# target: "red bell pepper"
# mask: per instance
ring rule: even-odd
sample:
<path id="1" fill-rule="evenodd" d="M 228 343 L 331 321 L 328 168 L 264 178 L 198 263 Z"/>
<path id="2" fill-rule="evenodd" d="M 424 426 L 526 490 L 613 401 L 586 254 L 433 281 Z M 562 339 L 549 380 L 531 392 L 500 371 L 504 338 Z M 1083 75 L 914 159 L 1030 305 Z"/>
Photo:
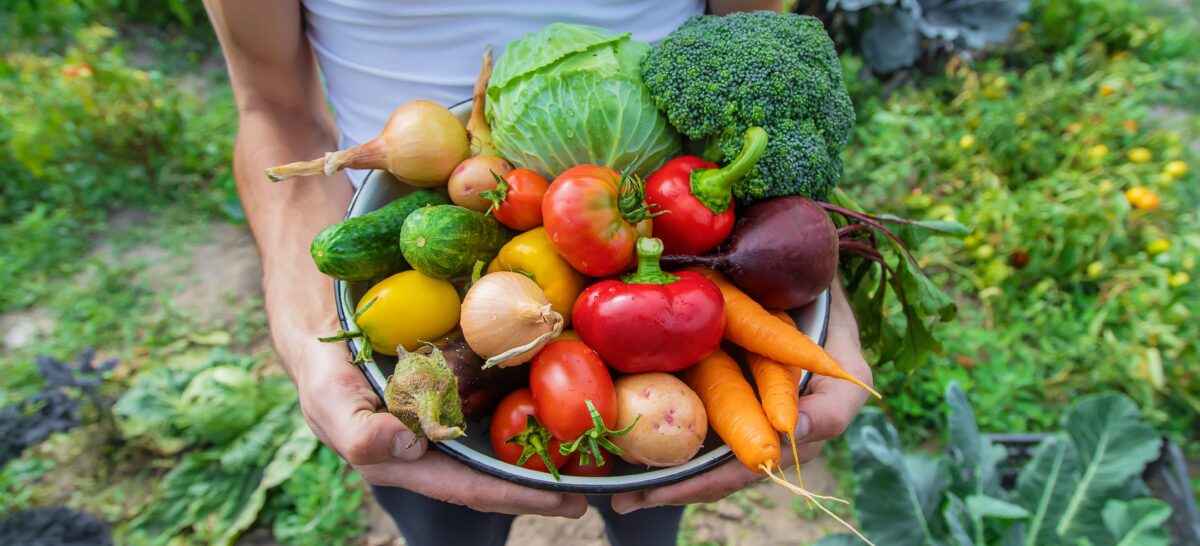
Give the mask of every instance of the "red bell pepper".
<path id="1" fill-rule="evenodd" d="M 765 151 L 768 136 L 762 128 L 752 127 L 747 130 L 742 152 L 723 168 L 695 156 L 683 156 L 670 160 L 648 178 L 646 184 L 646 201 L 656 213 L 669 212 L 656 215 L 653 220 L 653 234 L 662 240 L 667 254 L 681 254 L 700 255 L 711 251 L 729 236 L 734 224 L 731 189 L 733 184 L 747 174 Z"/>
<path id="2" fill-rule="evenodd" d="M 697 362 L 720 347 L 724 326 L 724 301 L 717 286 L 702 275 L 689 271 L 670 274 L 662 271 L 658 262 L 663 250 L 662 242 L 655 238 L 640 238 L 637 243 L 638 266 L 636 272 L 616 280 L 605 280 L 588 287 L 576 301 L 572 315 L 576 331 L 585 344 L 594 349 L 609 366 L 624 373 L 637 373 L 654 371 L 669 372 L 681 370 Z"/>

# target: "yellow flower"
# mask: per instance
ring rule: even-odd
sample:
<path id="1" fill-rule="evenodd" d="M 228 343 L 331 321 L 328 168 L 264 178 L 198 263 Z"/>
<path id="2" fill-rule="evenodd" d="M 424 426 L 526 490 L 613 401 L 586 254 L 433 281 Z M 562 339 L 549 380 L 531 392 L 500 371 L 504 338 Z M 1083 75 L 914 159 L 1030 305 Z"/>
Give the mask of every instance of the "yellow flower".
<path id="1" fill-rule="evenodd" d="M 1172 288 L 1178 288 L 1187 285 L 1190 281 L 1190 275 L 1185 271 L 1181 271 L 1174 273 L 1168 277 L 1168 285 Z"/>
<path id="2" fill-rule="evenodd" d="M 968 150 L 975 145 L 975 138 L 973 134 L 966 134 L 959 139 L 958 144 L 959 148 L 963 150 Z"/>
<path id="3" fill-rule="evenodd" d="M 1159 238 L 1147 244 L 1146 251 L 1153 256 L 1165 253 L 1171 249 L 1171 243 L 1168 239 Z"/>
<path id="4" fill-rule="evenodd" d="M 1172 179 L 1177 180 L 1182 178 L 1187 175 L 1188 169 L 1188 164 L 1180 160 L 1175 160 L 1167 163 L 1164 167 L 1163 174 Z"/>
<path id="5" fill-rule="evenodd" d="M 1093 146 L 1088 149 L 1087 153 L 1089 157 L 1096 160 L 1100 159 L 1104 157 L 1109 153 L 1109 149 L 1106 145 L 1102 144 L 1098 144 Z"/>
<path id="6" fill-rule="evenodd" d="M 1142 164 L 1147 163 L 1152 160 L 1152 154 L 1150 150 L 1144 147 L 1136 147 L 1128 151 L 1128 158 L 1130 162 L 1137 164 Z"/>

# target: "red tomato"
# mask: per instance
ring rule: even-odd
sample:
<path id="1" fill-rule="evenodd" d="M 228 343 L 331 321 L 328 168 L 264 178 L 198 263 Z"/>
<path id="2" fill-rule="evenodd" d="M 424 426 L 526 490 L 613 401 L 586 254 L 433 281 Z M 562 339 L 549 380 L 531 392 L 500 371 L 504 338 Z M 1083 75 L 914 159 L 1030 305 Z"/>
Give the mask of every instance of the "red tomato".
<path id="1" fill-rule="evenodd" d="M 481 195 L 493 200 L 491 212 L 500 223 L 515 230 L 526 231 L 541 225 L 543 221 L 542 202 L 549 185 L 545 178 L 533 170 L 518 167 L 497 181 L 497 188 Z"/>
<path id="2" fill-rule="evenodd" d="M 612 169 L 591 165 L 578 165 L 563 172 L 551 183 L 542 202 L 542 215 L 547 234 L 556 251 L 581 273 L 597 277 L 613 275 L 631 267 L 635 262 L 634 246 L 639 236 L 649 236 L 651 228 L 650 212 L 644 201 L 644 189 L 640 180 L 629 176 L 623 177 Z"/>
<path id="3" fill-rule="evenodd" d="M 509 394 L 498 404 L 493 415 L 490 432 L 491 445 L 498 458 L 510 464 L 516 465 L 522 456 L 529 452 L 525 461 L 520 465 L 525 468 L 544 472 L 549 471 L 541 456 L 544 452 L 556 468 L 561 467 L 566 463 L 569 457 L 560 452 L 561 441 L 553 439 L 547 430 L 535 421 L 535 425 L 532 429 L 529 425 L 529 416 L 535 416 L 534 405 L 529 388 L 523 388 Z"/>
<path id="4" fill-rule="evenodd" d="M 612 379 L 607 368 L 596 352 L 580 341 L 562 340 L 547 345 L 533 358 L 530 369 L 530 387 L 537 416 L 556 438 L 565 442 L 571 442 L 595 427 L 585 401 L 591 401 L 602 419 L 605 427 L 613 427 L 617 421 L 617 401 Z"/>
<path id="5" fill-rule="evenodd" d="M 580 465 L 580 453 L 577 452 L 571 456 L 567 463 L 560 468 L 560 473 L 573 476 L 600 477 L 604 477 L 610 475 L 613 469 L 615 461 L 618 457 L 605 457 L 605 465 L 597 466 L 594 457 L 590 457 L 589 464 L 585 465 Z"/>

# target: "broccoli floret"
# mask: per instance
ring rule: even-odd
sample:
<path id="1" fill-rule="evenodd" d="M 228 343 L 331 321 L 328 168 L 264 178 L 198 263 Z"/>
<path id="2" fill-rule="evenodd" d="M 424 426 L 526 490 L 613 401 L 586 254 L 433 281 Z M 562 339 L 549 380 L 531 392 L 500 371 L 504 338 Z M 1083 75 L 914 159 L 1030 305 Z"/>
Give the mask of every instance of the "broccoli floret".
<path id="1" fill-rule="evenodd" d="M 643 79 L 656 104 L 678 130 L 690 139 L 714 142 L 727 158 L 739 152 L 745 130 L 754 124 L 766 128 L 769 139 L 767 150 L 753 171 L 734 186 L 734 194 L 745 203 L 782 195 L 799 195 L 822 200 L 840 179 L 842 163 L 839 156 L 854 124 L 854 111 L 842 78 L 841 67 L 830 38 L 818 18 L 760 11 L 722 16 L 694 16 L 660 42 L 641 63 Z"/>

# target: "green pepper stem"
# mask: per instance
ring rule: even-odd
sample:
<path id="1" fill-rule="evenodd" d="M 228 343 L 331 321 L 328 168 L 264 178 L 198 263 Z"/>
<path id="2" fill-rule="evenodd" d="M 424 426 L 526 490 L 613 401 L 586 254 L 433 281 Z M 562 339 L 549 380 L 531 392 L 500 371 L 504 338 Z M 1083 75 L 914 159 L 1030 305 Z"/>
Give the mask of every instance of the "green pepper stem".
<path id="1" fill-rule="evenodd" d="M 742 149 L 735 158 L 723 167 L 718 169 L 696 169 L 690 173 L 691 194 L 715 214 L 720 214 L 728 210 L 732 202 L 732 186 L 752 169 L 764 152 L 767 145 L 767 132 L 759 126 L 747 128 Z"/>
<path id="2" fill-rule="evenodd" d="M 636 250 L 638 262 L 636 272 L 622 277 L 623 282 L 633 284 L 652 284 L 665 285 L 676 281 L 680 277 L 662 271 L 660 264 L 660 258 L 664 249 L 661 239 L 650 237 L 644 237 L 637 239 Z"/>

